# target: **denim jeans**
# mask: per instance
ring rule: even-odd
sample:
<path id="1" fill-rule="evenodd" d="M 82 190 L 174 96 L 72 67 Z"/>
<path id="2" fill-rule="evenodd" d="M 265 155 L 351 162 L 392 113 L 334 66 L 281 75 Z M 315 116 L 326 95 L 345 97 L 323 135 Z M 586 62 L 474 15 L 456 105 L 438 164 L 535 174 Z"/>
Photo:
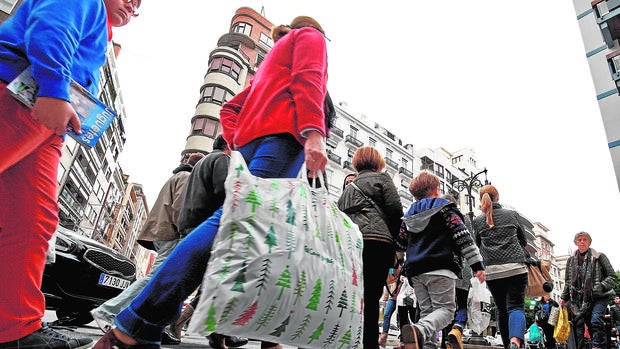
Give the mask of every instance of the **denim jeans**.
<path id="1" fill-rule="evenodd" d="M 445 276 L 425 273 L 410 278 L 409 282 L 414 289 L 417 300 L 420 307 L 420 317 L 418 321 L 414 326 L 418 327 L 424 335 L 425 342 L 430 342 L 434 340 L 436 333 L 446 327 L 453 319 L 456 308 L 455 295 L 455 279 Z M 425 344 L 425 347 L 429 346 Z"/>
<path id="2" fill-rule="evenodd" d="M 110 299 L 92 311 L 97 317 L 105 319 L 108 322 L 113 323 L 115 317 L 123 308 L 127 307 L 138 294 L 143 290 L 154 274 L 168 257 L 179 243 L 180 240 L 176 239 L 177 240 L 165 241 L 153 241 L 157 255 L 155 259 L 150 272 L 146 275 L 133 283 L 114 298 Z"/>
<path id="3" fill-rule="evenodd" d="M 585 330 L 584 328 L 584 324 L 588 326 L 592 348 L 607 348 L 607 339 L 605 329 L 604 318 L 608 299 L 604 298 L 592 302 L 592 306 L 591 311 L 587 312 L 584 317 L 580 318 L 573 326 L 575 338 L 577 343 L 577 348 L 584 348 L 586 347 L 584 335 Z"/>
<path id="4" fill-rule="evenodd" d="M 121 331 L 131 336 L 139 342 L 159 344 L 164 327 L 175 320 L 180 314 L 182 303 L 201 283 L 206 269 L 214 239 L 217 233 L 222 212 L 222 207 L 185 237 L 164 263 L 144 289 L 131 304 L 116 316 L 116 325 Z M 293 178 L 297 176 L 304 159 L 303 147 L 290 135 L 280 135 L 261 137 L 238 149 L 244 157 L 252 174 L 264 178 Z"/>
<path id="5" fill-rule="evenodd" d="M 382 331 L 384 333 L 388 333 L 392 316 L 394 312 L 396 305 L 396 300 L 395 300 L 391 298 L 387 300 L 386 305 L 384 311 L 384 315 Z"/>
<path id="6" fill-rule="evenodd" d="M 487 284 L 495 302 L 496 306 L 496 317 L 500 333 L 504 344 L 504 348 L 508 348 L 510 342 L 510 338 L 517 337 L 523 342 L 526 326 L 526 322 L 524 308 L 525 291 L 528 280 L 528 274 L 524 273 L 508 277 L 492 280 L 487 280 Z"/>

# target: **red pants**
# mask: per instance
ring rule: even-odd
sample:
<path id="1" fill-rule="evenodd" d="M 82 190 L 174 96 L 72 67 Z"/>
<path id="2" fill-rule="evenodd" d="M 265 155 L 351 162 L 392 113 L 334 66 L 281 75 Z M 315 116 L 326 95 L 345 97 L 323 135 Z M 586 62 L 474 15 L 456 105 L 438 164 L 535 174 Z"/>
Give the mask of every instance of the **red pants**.
<path id="1" fill-rule="evenodd" d="M 45 300 L 40 290 L 48 243 L 58 224 L 57 181 L 57 170 L 62 148 L 62 137 L 56 135 L 41 124 L 31 119 L 30 110 L 13 99 L 7 91 L 4 83 L 0 83 L 0 283 L 0 343 L 11 341 L 23 337 L 40 328 L 45 309 Z"/>

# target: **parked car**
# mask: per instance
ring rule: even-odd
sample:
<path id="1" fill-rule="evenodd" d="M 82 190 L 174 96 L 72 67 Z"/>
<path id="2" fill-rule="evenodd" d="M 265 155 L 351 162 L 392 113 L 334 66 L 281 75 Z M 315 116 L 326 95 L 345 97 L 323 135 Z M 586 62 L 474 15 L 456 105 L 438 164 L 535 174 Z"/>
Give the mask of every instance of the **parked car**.
<path id="1" fill-rule="evenodd" d="M 136 278 L 136 266 L 131 260 L 118 252 L 94 240 L 75 233 L 62 227 L 58 227 L 56 235 L 55 244 L 55 262 L 46 265 L 43 277 L 42 290 L 46 300 L 46 309 L 56 311 L 59 325 L 83 325 L 92 321 L 91 310 L 117 295 L 130 285 Z"/>

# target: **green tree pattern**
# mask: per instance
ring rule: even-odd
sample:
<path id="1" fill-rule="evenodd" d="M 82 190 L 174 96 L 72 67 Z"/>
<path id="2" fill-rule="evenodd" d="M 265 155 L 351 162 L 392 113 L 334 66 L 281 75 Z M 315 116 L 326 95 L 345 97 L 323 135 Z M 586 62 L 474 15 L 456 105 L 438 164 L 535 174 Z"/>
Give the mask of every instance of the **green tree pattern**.
<path id="1" fill-rule="evenodd" d="M 262 200 L 261 202 L 260 194 L 258 188 L 258 186 L 255 186 L 255 187 L 251 189 L 247 196 L 246 201 L 252 205 L 252 210 L 250 211 L 254 214 L 256 210 L 257 207 L 262 205 Z"/>
<path id="2" fill-rule="evenodd" d="M 357 293 L 353 292 L 352 291 L 351 302 L 350 308 L 351 310 L 351 318 L 352 318 L 355 312 L 356 307 L 355 307 L 357 299 Z"/>
<path id="3" fill-rule="evenodd" d="M 339 342 L 340 342 L 340 344 L 339 349 L 341 349 L 344 347 L 348 347 L 351 341 L 351 336 L 352 336 L 351 332 L 351 328 L 349 326 L 349 328 L 341 338 Z"/>
<path id="4" fill-rule="evenodd" d="M 292 230 L 287 231 L 286 238 L 286 248 L 288 252 L 288 258 L 290 259 L 293 252 L 295 252 L 297 239 L 295 232 L 291 229 Z"/>
<path id="5" fill-rule="evenodd" d="M 344 288 L 341 294 L 340 298 L 338 302 L 337 307 L 341 308 L 341 310 L 339 315 L 341 318 L 344 309 L 345 309 L 349 306 L 347 305 L 348 301 L 348 296 L 346 290 L 346 288 Z"/>
<path id="6" fill-rule="evenodd" d="M 305 290 L 307 281 L 306 278 L 306 272 L 304 269 L 301 273 L 296 286 L 294 290 L 295 300 L 293 304 L 295 305 L 300 297 L 302 296 Z"/>
<path id="7" fill-rule="evenodd" d="M 229 250 L 233 251 L 234 242 L 235 238 L 239 235 L 241 228 L 238 223 L 233 221 L 230 225 L 230 233 L 228 236 L 228 240 L 230 241 L 229 246 Z"/>
<path id="8" fill-rule="evenodd" d="M 214 304 L 215 304 L 215 301 L 213 301 L 210 306 L 208 310 L 207 317 L 205 321 L 207 331 L 211 332 L 216 330 L 217 321 L 215 317 L 215 312 L 216 312 Z M 216 296 L 211 299 L 215 300 Z"/>
<path id="9" fill-rule="evenodd" d="M 292 201 L 289 198 L 287 201 L 287 210 L 286 223 L 295 226 L 295 217 L 296 211 L 295 213 L 295 208 Z"/>
<path id="10" fill-rule="evenodd" d="M 310 338 L 310 341 L 306 344 L 309 344 L 315 340 L 318 340 L 320 337 L 323 331 L 324 327 L 324 320 L 315 330 L 311 335 L 309 338 Z"/>
<path id="11" fill-rule="evenodd" d="M 322 279 L 318 278 L 314 286 L 312 294 L 310 299 L 306 307 L 306 309 L 315 310 L 316 312 L 320 299 L 322 284 Z"/>
<path id="12" fill-rule="evenodd" d="M 340 331 L 340 323 L 337 323 L 331 330 L 328 335 L 327 337 L 323 342 L 323 347 L 332 347 L 331 345 L 336 339 L 337 338 Z"/>
<path id="13" fill-rule="evenodd" d="M 281 288 L 281 289 L 277 299 L 280 300 L 282 295 L 285 288 L 290 288 L 291 282 L 291 276 L 289 266 L 287 265 L 281 274 L 276 284 L 276 286 L 282 287 Z"/>
<path id="14" fill-rule="evenodd" d="M 227 302 L 220 318 L 220 322 L 222 322 L 226 321 L 234 309 L 238 299 L 235 297 L 231 297 Z"/>
<path id="15" fill-rule="evenodd" d="M 271 224 L 269 229 L 268 229 L 266 237 L 264 243 L 269 246 L 269 253 L 273 252 L 272 251 L 272 247 L 277 245 L 277 239 L 275 230 L 273 224 Z"/>
<path id="16" fill-rule="evenodd" d="M 274 198 L 271 199 L 269 207 L 269 211 L 272 212 L 272 217 L 274 217 L 278 214 L 280 210 L 279 205 L 278 199 L 274 197 Z"/>
<path id="17" fill-rule="evenodd" d="M 288 325 L 290 321 L 291 315 L 293 312 L 292 310 L 290 313 L 284 321 L 269 334 L 277 337 L 281 337 L 282 333 L 286 330 L 286 326 Z"/>
<path id="18" fill-rule="evenodd" d="M 258 305 L 258 301 L 255 301 L 249 308 L 236 319 L 233 323 L 235 325 L 240 325 L 242 326 L 246 324 L 251 320 L 255 313 L 257 309 Z"/>
<path id="19" fill-rule="evenodd" d="M 244 171 L 244 166 L 240 164 L 235 168 L 236 176 L 238 178 L 239 178 L 242 171 Z"/>
<path id="20" fill-rule="evenodd" d="M 221 280 L 225 279 L 228 275 L 230 271 L 230 265 L 232 258 L 229 254 L 224 260 L 224 262 L 223 262 L 220 274 L 218 275 L 218 279 Z"/>
<path id="21" fill-rule="evenodd" d="M 265 326 L 270 322 L 274 315 L 277 309 L 278 308 L 276 304 L 272 304 L 262 316 L 259 320 L 257 324 L 258 325 L 256 329 L 258 331 L 261 327 Z"/>
<path id="22" fill-rule="evenodd" d="M 240 268 L 234 283 L 231 289 L 233 291 L 241 292 L 245 292 L 244 285 L 246 281 L 245 275 L 247 264 L 246 260 L 245 262 L 244 260 L 242 267 Z"/>
<path id="23" fill-rule="evenodd" d="M 262 290 L 266 288 L 268 279 L 271 272 L 271 270 L 270 272 L 272 262 L 270 258 L 265 258 L 263 261 L 259 274 L 258 282 L 256 287 L 260 290 L 258 290 L 258 295 L 260 296 Z"/>
<path id="24" fill-rule="evenodd" d="M 294 340 L 300 338 L 303 333 L 304 333 L 307 326 L 311 320 L 312 318 L 310 314 L 306 314 L 304 318 L 296 330 L 291 338 Z"/>
<path id="25" fill-rule="evenodd" d="M 329 280 L 328 291 L 327 300 L 325 305 L 326 313 L 327 315 L 329 312 L 332 308 L 334 302 L 335 294 L 335 280 L 331 279 Z"/>

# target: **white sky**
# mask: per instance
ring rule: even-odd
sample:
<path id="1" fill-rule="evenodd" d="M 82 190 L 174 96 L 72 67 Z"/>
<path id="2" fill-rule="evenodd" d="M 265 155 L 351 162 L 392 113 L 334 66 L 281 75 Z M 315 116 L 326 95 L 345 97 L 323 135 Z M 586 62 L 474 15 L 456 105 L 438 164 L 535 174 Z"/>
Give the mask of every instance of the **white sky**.
<path id="1" fill-rule="evenodd" d="M 489 178 L 500 192 L 500 201 L 515 207 L 534 221 L 539 221 L 549 228 L 558 255 L 571 249 L 573 235 L 580 230 L 589 231 L 593 237 L 592 247 L 608 254 L 615 269 L 620 269 L 620 251 L 614 243 L 618 232 L 614 217 L 619 214 L 620 198 L 575 11 L 571 2 L 523 0 L 519 2 L 485 1 L 475 3 L 451 0 L 442 2 L 389 1 L 379 6 L 369 6 L 370 2 L 307 0 L 225 1 L 184 0 L 174 4 L 166 1 L 145 0 L 140 14 L 128 27 L 115 29 L 115 40 L 124 46 L 117 64 L 128 117 L 126 147 L 120 160 L 131 181 L 143 184 L 150 205 L 175 166 L 184 147 L 211 51 L 228 28 L 236 9 L 245 5 L 259 11 L 264 5 L 265 15 L 273 24 L 285 24 L 298 15 L 311 15 L 321 23 L 328 37 L 329 75 L 328 87 L 335 102 L 346 101 L 354 115 L 365 114 L 416 147 L 443 147 L 451 151 L 466 147 L 474 147 L 480 164 L 487 167 Z"/>

